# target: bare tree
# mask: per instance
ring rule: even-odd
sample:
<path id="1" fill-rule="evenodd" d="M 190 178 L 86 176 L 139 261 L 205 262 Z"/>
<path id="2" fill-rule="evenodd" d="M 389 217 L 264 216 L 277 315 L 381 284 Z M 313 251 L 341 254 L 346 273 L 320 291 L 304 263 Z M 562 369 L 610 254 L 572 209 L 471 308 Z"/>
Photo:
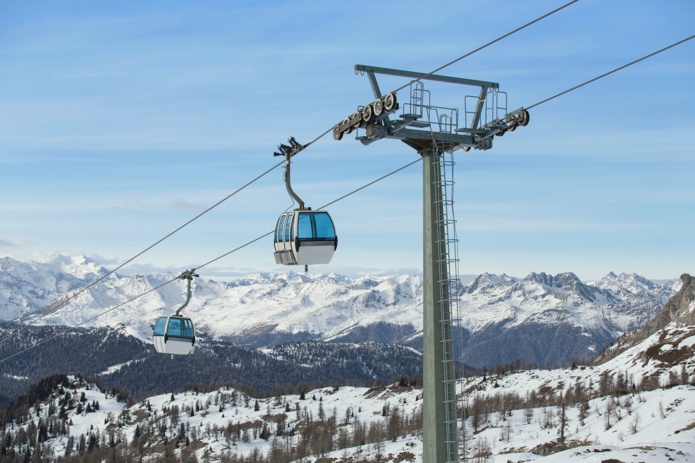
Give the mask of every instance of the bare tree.
<path id="1" fill-rule="evenodd" d="M 527 424 L 531 424 L 532 421 L 534 416 L 534 409 L 529 407 L 524 410 L 524 415 L 526 423 Z"/>
<path id="2" fill-rule="evenodd" d="M 629 429 L 632 434 L 636 434 L 638 430 L 639 422 L 639 414 L 635 413 L 630 423 Z"/>
<path id="3" fill-rule="evenodd" d="M 568 426 L 566 414 L 566 403 L 563 402 L 560 409 L 559 413 L 560 417 L 559 436 L 559 442 L 565 442 L 565 431 Z"/>
<path id="4" fill-rule="evenodd" d="M 586 401 L 582 401 L 579 405 L 579 414 L 578 416 L 580 425 L 583 426 L 585 425 L 585 421 L 589 413 L 590 409 L 589 402 L 585 400 Z"/>

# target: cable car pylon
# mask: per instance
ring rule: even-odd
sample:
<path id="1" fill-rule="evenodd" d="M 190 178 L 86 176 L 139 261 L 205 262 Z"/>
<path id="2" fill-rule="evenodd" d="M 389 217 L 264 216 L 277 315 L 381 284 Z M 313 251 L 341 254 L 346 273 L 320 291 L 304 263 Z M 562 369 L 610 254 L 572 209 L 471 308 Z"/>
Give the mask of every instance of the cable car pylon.
<path id="1" fill-rule="evenodd" d="M 291 186 L 291 158 L 308 146 L 298 143 L 294 137 L 289 137 L 289 145 L 282 144 L 278 146 L 279 153 L 274 151 L 274 156 L 285 156 L 284 180 L 288 193 L 299 207 L 291 212 L 283 212 L 277 221 L 274 236 L 274 256 L 276 264 L 291 265 L 303 265 L 306 273 L 309 265 L 322 264 L 329 264 L 338 245 L 338 238 L 335 231 L 335 226 L 328 211 L 312 211 L 296 193 Z"/>
<path id="2" fill-rule="evenodd" d="M 465 410 L 458 402 L 456 369 L 462 362 L 461 352 L 455 352 L 453 338 L 456 334 L 452 316 L 452 308 L 458 311 L 456 292 L 459 286 L 457 257 L 450 258 L 450 244 L 456 244 L 453 214 L 452 196 L 445 191 L 454 184 L 445 174 L 447 165 L 453 165 L 453 152 L 459 149 L 466 151 L 473 149 L 486 150 L 492 148 L 493 139 L 528 123 L 530 118 L 524 107 L 507 113 L 505 93 L 499 91 L 499 83 L 360 65 L 355 65 L 355 73 L 367 75 L 376 101 L 363 106 L 333 127 L 333 138 L 338 141 L 346 134 L 357 131 L 356 139 L 366 145 L 385 138 L 398 139 L 416 150 L 423 157 L 423 463 L 454 463 L 466 458 L 464 416 L 458 417 L 458 410 Z M 463 115 L 458 108 L 437 107 L 431 104 L 429 91 L 424 88 L 424 80 L 478 87 L 477 95 L 465 97 Z M 383 74 L 414 79 L 402 88 L 409 88 L 409 101 L 399 106 L 393 92 L 382 96 L 375 74 Z M 452 161 L 440 161 L 444 152 L 452 155 Z M 398 117 L 391 117 L 398 109 L 402 110 Z M 465 105 L 470 102 L 472 107 L 469 111 Z M 374 114 L 375 110 L 381 113 L 377 118 Z M 464 437 L 459 443 L 459 434 Z"/>

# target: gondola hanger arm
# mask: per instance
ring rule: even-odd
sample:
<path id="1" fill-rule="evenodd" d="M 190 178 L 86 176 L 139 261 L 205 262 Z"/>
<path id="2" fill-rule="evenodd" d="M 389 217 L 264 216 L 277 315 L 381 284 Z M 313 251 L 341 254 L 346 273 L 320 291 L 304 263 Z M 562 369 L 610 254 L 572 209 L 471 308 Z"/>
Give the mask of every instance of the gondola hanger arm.
<path id="1" fill-rule="evenodd" d="M 193 277 L 199 277 L 199 275 L 195 273 L 195 269 L 190 269 L 192 270 L 187 270 L 182 273 L 179 278 L 187 280 L 187 295 L 186 300 L 182 306 L 176 311 L 175 316 L 179 316 L 181 311 L 187 306 L 190 301 L 192 294 L 191 284 Z"/>
<path id="2" fill-rule="evenodd" d="M 299 210 L 306 210 L 305 203 L 293 190 L 291 184 L 291 157 L 297 154 L 309 145 L 303 145 L 297 142 L 294 137 L 290 137 L 288 141 L 291 145 L 280 144 L 278 147 L 280 153 L 274 152 L 274 156 L 284 156 L 286 161 L 285 166 L 284 179 L 288 193 L 299 206 Z"/>

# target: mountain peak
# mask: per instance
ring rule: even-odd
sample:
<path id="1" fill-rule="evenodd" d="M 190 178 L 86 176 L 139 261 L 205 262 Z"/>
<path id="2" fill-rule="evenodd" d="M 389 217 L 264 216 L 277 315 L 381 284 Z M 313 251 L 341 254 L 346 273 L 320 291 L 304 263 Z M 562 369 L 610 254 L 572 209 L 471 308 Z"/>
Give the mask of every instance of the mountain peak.
<path id="1" fill-rule="evenodd" d="M 467 293 L 471 293 L 493 287 L 513 283 L 515 279 L 505 274 L 498 275 L 492 274 L 486 272 L 476 277 L 466 286 L 465 291 Z"/>
<path id="2" fill-rule="evenodd" d="M 610 273 L 596 283 L 595 286 L 603 289 L 607 289 L 618 292 L 622 290 L 626 290 L 636 294 L 645 294 L 654 290 L 658 287 L 655 283 L 648 279 L 635 273 L 621 273 L 617 275 L 611 271 Z"/>
<path id="3" fill-rule="evenodd" d="M 83 279 L 92 273 L 96 276 L 108 273 L 108 271 L 94 260 L 83 255 L 67 256 L 59 254 L 54 254 L 41 261 L 35 263 L 48 269 L 56 273 L 67 273 L 81 279 Z"/>
<path id="4" fill-rule="evenodd" d="M 566 272 L 560 273 L 554 276 L 542 272 L 540 273 L 532 272 L 523 280 L 529 282 L 534 282 L 547 287 L 551 287 L 567 289 L 576 289 L 585 286 L 574 272 Z"/>
<path id="5" fill-rule="evenodd" d="M 538 283 L 549 286 L 552 286 L 552 276 L 547 274 L 544 272 L 537 273 L 533 272 L 526 276 L 524 280 Z"/>

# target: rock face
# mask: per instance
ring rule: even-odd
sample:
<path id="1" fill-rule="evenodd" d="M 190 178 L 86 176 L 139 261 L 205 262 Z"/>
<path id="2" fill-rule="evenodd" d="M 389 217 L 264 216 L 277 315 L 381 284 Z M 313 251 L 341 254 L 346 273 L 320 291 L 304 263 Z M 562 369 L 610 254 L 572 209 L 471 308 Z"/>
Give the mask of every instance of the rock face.
<path id="1" fill-rule="evenodd" d="M 691 275 L 683 274 L 680 278 L 682 283 L 681 287 L 677 293 L 667 301 L 662 310 L 657 315 L 638 330 L 621 337 L 594 360 L 594 364 L 600 364 L 615 357 L 638 344 L 650 336 L 660 332 L 660 338 L 663 343 L 669 342 L 679 344 L 683 334 L 689 332 L 695 328 L 695 281 Z M 655 356 L 656 352 L 653 346 L 644 354 L 651 358 Z"/>
<path id="2" fill-rule="evenodd" d="M 680 277 L 682 284 L 682 288 L 665 304 L 663 311 L 643 328 L 646 330 L 653 330 L 653 332 L 662 328 L 672 322 L 685 326 L 690 325 L 695 325 L 695 305 L 692 304 L 695 299 L 695 282 L 689 274 L 684 274 Z"/>

